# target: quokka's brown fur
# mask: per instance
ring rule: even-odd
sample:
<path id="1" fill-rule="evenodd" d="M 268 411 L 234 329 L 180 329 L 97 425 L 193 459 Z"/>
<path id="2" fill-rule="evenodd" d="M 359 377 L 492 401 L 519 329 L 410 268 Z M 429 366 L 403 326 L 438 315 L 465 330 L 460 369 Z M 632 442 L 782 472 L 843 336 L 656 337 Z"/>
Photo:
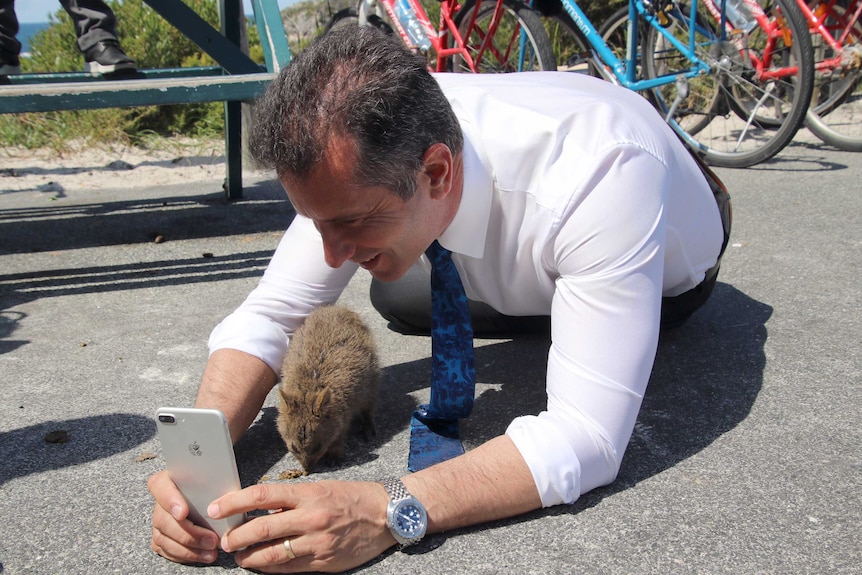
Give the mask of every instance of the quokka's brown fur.
<path id="1" fill-rule="evenodd" d="M 367 440 L 376 434 L 373 416 L 378 394 L 380 375 L 375 344 L 370 331 L 355 312 L 340 306 L 323 306 L 314 310 L 292 337 L 282 370 L 278 404 L 278 429 L 289 451 L 300 462 L 306 473 L 310 473 L 322 459 L 329 463 L 337 462 L 343 456 L 344 442 L 353 421 L 358 420 L 361 432 Z"/>

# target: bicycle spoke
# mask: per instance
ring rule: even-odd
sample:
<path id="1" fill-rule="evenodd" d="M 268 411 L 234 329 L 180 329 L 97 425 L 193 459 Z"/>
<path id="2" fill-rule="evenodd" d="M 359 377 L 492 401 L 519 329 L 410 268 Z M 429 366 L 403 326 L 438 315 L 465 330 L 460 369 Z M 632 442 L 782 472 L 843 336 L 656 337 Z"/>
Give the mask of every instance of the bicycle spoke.
<path id="1" fill-rule="evenodd" d="M 742 144 L 748 131 L 756 117 L 758 111 L 764 103 L 770 96 L 775 86 L 775 84 L 771 82 L 766 87 L 761 98 L 757 101 L 750 114 L 746 120 L 745 125 L 741 131 L 734 151 L 737 151 Z"/>
<path id="2" fill-rule="evenodd" d="M 769 12 L 770 31 L 757 27 L 749 33 L 735 32 L 723 40 L 716 31 L 718 23 L 707 13 L 699 14 L 695 24 L 697 55 L 710 66 L 710 73 L 689 79 L 689 94 L 680 101 L 675 84 L 667 84 L 652 91 L 656 105 L 664 115 L 675 105 L 670 123 L 690 145 L 694 147 L 712 164 L 733 167 L 749 166 L 769 159 L 790 142 L 803 121 L 812 90 L 813 68 L 810 51 L 804 48 L 811 43 L 806 28 L 800 25 L 801 15 L 791 0 L 775 0 Z M 649 27 L 645 49 L 647 76 L 653 78 L 686 72 L 691 66 L 689 59 L 654 28 Z M 681 5 L 671 13 L 670 32 L 684 45 L 688 45 L 690 34 L 690 8 Z M 794 33 L 804 29 L 800 39 Z M 784 12 L 788 9 L 796 9 L 795 13 Z"/>
<path id="3" fill-rule="evenodd" d="M 475 64 L 475 70 L 471 70 L 465 58 L 459 55 L 452 56 L 451 70 L 457 72 L 470 71 L 493 73 L 556 69 L 553 52 L 547 35 L 537 14 L 522 4 L 513 0 L 481 0 L 478 4 L 472 1 L 467 2 L 454 18 L 466 48 Z"/>
<path id="4" fill-rule="evenodd" d="M 852 19 L 855 9 L 850 11 L 838 4 L 822 4 L 821 10 L 826 10 L 819 15 L 830 39 L 812 32 L 815 60 L 822 69 L 817 73 L 814 96 L 804 124 L 825 143 L 850 151 L 862 151 L 862 80 L 862 22 Z"/>

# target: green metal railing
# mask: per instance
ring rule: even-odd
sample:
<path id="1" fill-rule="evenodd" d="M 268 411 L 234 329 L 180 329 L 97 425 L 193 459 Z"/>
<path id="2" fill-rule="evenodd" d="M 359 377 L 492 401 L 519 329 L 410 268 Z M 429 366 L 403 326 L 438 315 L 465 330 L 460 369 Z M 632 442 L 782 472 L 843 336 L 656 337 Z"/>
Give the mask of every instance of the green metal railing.
<path id="1" fill-rule="evenodd" d="M 85 72 L 50 74 L 25 74 L 8 77 L 8 84 L 0 85 L 0 113 L 15 113 L 175 104 L 220 101 L 225 102 L 225 142 L 226 168 L 225 189 L 229 200 L 242 198 L 242 124 L 241 103 L 258 97 L 280 68 L 289 62 L 291 54 L 276 0 L 251 0 L 265 58 L 265 67 L 253 62 L 240 48 L 240 20 L 242 16 L 242 0 L 219 0 L 221 30 L 216 30 L 180 0 L 143 0 L 216 62 L 219 66 L 146 70 L 118 79 Z"/>

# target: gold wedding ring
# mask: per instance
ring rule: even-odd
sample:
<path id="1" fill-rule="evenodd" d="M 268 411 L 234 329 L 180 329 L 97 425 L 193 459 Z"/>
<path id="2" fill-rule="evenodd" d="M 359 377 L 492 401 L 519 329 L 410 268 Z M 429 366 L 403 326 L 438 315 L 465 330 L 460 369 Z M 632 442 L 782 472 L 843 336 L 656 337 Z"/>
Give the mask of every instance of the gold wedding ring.
<path id="1" fill-rule="evenodd" d="M 286 550 L 288 557 L 289 560 L 293 560 L 297 557 L 293 550 L 292 551 L 291 543 L 289 539 L 285 539 L 283 543 L 284 546 Z"/>

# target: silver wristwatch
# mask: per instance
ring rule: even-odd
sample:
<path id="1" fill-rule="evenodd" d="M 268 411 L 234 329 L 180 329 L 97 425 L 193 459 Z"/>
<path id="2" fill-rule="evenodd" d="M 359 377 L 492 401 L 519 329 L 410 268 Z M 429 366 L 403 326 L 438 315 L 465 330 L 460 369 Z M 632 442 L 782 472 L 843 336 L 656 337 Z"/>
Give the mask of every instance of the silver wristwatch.
<path id="1" fill-rule="evenodd" d="M 401 548 L 418 543 L 425 534 L 427 526 L 427 513 L 422 504 L 410 494 L 399 478 L 391 478 L 381 482 L 391 498 L 387 508 L 387 526 Z"/>

